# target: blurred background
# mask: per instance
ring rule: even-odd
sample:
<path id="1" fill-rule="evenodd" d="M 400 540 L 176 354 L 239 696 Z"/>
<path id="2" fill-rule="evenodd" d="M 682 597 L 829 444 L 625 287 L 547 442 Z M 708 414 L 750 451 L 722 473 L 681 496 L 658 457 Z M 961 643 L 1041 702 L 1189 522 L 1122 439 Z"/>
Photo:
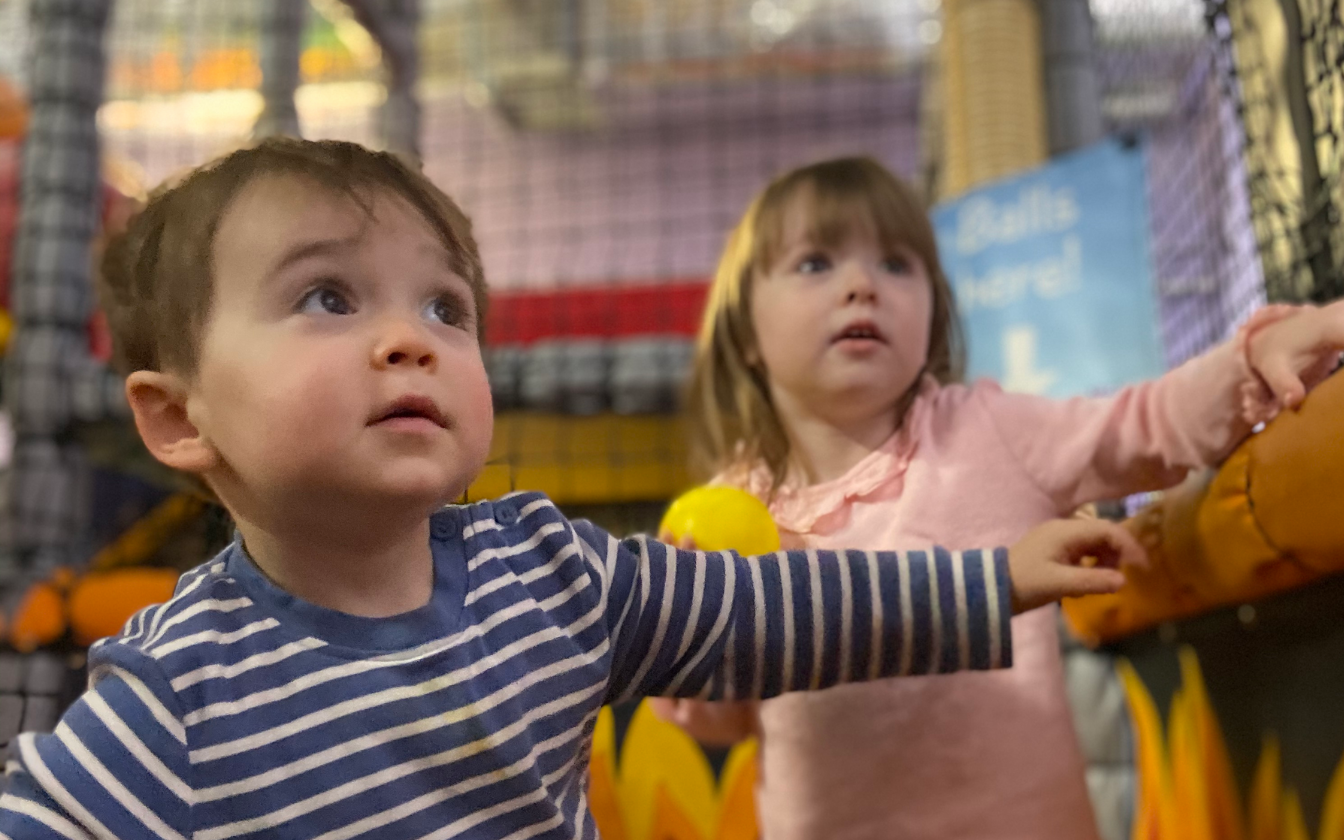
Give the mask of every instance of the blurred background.
<path id="1" fill-rule="evenodd" d="M 13 614 L 28 586 L 60 569 L 188 568 L 230 537 L 223 514 L 187 496 L 149 461 L 129 426 L 87 280 L 100 229 L 158 183 L 257 136 L 280 132 L 357 141 L 410 154 L 473 218 L 492 292 L 487 358 L 498 415 L 493 459 L 471 496 L 534 488 L 618 533 L 653 529 L 668 500 L 703 477 L 689 472 L 677 406 L 707 285 L 726 235 L 756 191 L 782 170 L 829 156 L 870 154 L 917 186 L 940 208 L 1104 145 L 1139 154 L 1144 306 L 1160 372 L 1227 338 L 1263 302 L 1323 302 L 1344 295 L 1341 158 L 1344 40 L 1339 0 L 367 0 L 84 0 L 0 0 L 0 332 L 8 345 L 0 438 L 0 568 Z M 80 639 L 57 622 L 0 660 L 0 731 L 48 726 L 79 680 Z M 1132 733 L 1108 659 L 1091 659 L 1092 707 L 1110 716 L 1090 742 L 1098 807 L 1108 840 L 1130 835 L 1136 804 Z M 1315 772 L 1301 787 L 1313 836 L 1331 774 Z M 1177 682 L 1173 629 L 1154 644 L 1167 683 Z M 20 258 L 21 239 L 50 241 L 57 256 Z M 993 338 L 971 330 L 972 354 Z M 709 767 L 721 774 L 727 758 L 709 753 Z M 1254 761 L 1233 759 L 1244 781 Z"/>

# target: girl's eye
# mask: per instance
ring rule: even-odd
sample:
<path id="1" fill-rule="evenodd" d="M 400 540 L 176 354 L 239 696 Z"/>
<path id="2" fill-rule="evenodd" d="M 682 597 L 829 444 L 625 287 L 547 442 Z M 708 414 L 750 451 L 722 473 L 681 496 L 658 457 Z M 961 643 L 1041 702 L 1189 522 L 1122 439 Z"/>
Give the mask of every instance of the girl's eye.
<path id="1" fill-rule="evenodd" d="M 798 264 L 796 269 L 799 273 L 808 274 L 820 273 L 831 268 L 831 262 L 824 254 L 810 254 L 802 259 Z"/>
<path id="2" fill-rule="evenodd" d="M 345 315 L 352 314 L 354 310 L 347 297 L 341 292 L 328 286 L 321 286 L 310 291 L 300 300 L 299 311 L 308 314 L 322 314 Z"/>
<path id="3" fill-rule="evenodd" d="M 903 256 L 896 255 L 886 258 L 883 262 L 883 268 L 888 272 L 894 274 L 908 274 L 911 270 L 911 264 L 910 260 Z"/>
<path id="4" fill-rule="evenodd" d="M 454 295 L 445 295 L 431 301 L 426 307 L 425 317 L 438 321 L 448 326 L 465 327 L 468 317 L 468 309 L 462 300 Z"/>

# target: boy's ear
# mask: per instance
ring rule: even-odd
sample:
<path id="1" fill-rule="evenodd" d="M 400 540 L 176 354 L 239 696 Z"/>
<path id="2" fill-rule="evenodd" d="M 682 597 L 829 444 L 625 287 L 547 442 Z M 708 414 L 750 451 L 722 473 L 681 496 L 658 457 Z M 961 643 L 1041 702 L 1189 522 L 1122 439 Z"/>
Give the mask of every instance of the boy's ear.
<path id="1" fill-rule="evenodd" d="M 167 466 L 186 473 L 200 475 L 218 463 L 218 453 L 188 418 L 186 402 L 187 390 L 181 379 L 173 374 L 151 371 L 136 371 L 126 379 L 126 393 L 138 432 L 151 454 Z"/>

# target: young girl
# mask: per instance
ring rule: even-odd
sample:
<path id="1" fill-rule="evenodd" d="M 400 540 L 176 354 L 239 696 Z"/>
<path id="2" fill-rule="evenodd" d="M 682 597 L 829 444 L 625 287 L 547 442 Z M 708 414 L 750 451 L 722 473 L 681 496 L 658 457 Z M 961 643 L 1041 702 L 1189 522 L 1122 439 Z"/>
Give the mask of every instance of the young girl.
<path id="1" fill-rule="evenodd" d="M 873 160 L 852 158 L 819 163 L 783 175 L 758 196 L 730 238 L 711 289 L 697 350 L 689 398 L 694 450 L 722 482 L 742 486 L 766 501 L 788 545 L 820 548 L 942 542 L 966 546 L 1002 542 L 1089 502 L 1173 486 L 1192 469 L 1217 462 L 1280 407 L 1292 407 L 1333 368 L 1344 345 L 1344 306 L 1264 308 L 1229 342 L 1159 378 L 1105 399 L 1054 400 L 1004 393 L 992 382 L 958 385 L 961 351 L 952 292 L 941 269 L 931 223 L 914 193 Z M 837 838 L 1080 840 L 1096 837 L 1079 750 L 1066 704 L 1054 610 L 1044 609 L 1015 618 L 1016 665 L 1011 671 L 886 681 L 780 698 L 752 707 L 665 700 L 660 712 L 703 737 L 723 742 L 759 728 L 763 750 L 760 818 L 766 840 Z"/>

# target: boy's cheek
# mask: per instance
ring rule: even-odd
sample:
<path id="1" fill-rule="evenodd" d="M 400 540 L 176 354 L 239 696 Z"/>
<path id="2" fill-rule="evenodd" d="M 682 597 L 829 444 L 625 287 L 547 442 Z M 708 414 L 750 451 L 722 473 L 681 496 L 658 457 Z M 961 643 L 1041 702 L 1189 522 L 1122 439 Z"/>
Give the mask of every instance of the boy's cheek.
<path id="1" fill-rule="evenodd" d="M 492 442 L 494 421 L 493 412 L 493 405 L 488 384 L 484 384 L 473 398 L 473 404 L 467 413 L 466 422 L 470 424 L 469 434 L 483 458 L 488 454 Z"/>

